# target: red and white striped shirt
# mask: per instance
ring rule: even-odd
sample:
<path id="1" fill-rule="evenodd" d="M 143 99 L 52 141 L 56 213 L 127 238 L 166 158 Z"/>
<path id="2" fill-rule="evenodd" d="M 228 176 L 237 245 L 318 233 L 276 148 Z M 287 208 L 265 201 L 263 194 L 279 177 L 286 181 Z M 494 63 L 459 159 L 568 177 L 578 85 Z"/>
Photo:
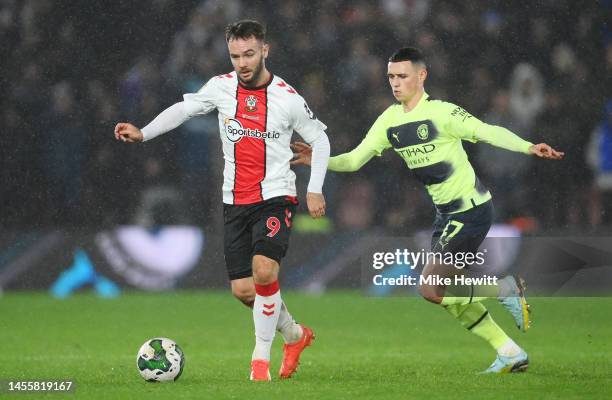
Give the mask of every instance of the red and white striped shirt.
<path id="1" fill-rule="evenodd" d="M 312 175 L 308 190 L 320 193 L 329 155 L 329 146 L 325 132 L 326 126 L 315 118 L 304 99 L 289 85 L 281 78 L 271 75 L 270 81 L 260 87 L 252 88 L 246 87 L 238 80 L 235 71 L 211 78 L 197 93 L 184 95 L 184 101 L 173 106 L 182 105 L 178 110 L 182 113 L 169 127 L 156 124 L 166 111 L 159 116 L 142 130 L 146 141 L 175 127 L 189 118 L 217 110 L 225 163 L 224 168 L 223 202 L 227 204 L 251 204 L 279 196 L 296 196 L 295 175 L 288 164 L 294 155 L 289 147 L 293 131 L 298 132 L 309 144 L 323 138 L 327 147 L 327 154 L 323 168 L 323 178 L 313 181 Z"/>

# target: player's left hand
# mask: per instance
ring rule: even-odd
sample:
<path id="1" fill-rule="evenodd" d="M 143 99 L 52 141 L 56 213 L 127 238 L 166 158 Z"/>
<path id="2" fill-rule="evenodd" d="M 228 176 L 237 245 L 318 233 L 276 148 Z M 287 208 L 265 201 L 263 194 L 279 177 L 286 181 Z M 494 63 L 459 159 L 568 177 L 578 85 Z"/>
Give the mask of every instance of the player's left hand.
<path id="1" fill-rule="evenodd" d="M 529 148 L 529 153 L 541 158 L 548 159 L 553 159 L 557 160 L 562 159 L 565 153 L 557 151 L 549 145 L 545 143 L 541 143 L 533 145 Z"/>
<path id="2" fill-rule="evenodd" d="M 326 206 L 324 197 L 322 193 L 318 193 L 308 192 L 307 195 L 307 204 L 310 215 L 314 218 L 318 218 L 325 215 L 325 208 Z"/>

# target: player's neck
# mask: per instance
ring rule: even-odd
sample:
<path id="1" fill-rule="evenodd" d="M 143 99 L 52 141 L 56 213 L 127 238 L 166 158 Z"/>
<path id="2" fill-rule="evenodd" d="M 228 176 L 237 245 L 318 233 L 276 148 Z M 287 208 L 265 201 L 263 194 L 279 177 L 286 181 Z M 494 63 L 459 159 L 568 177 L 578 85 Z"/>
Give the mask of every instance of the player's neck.
<path id="1" fill-rule="evenodd" d="M 404 102 L 402 102 L 403 110 L 405 113 L 412 111 L 417 105 L 423 96 L 424 94 L 424 90 L 420 90 L 410 99 Z"/>

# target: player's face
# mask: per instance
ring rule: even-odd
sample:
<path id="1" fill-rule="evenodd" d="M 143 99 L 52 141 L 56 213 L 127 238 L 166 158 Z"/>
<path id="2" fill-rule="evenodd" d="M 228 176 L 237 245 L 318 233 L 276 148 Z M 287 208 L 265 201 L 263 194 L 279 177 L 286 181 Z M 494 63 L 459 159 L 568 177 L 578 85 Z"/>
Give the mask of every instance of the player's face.
<path id="1" fill-rule="evenodd" d="M 400 62 L 388 62 L 388 72 L 387 76 L 395 98 L 399 101 L 403 103 L 410 101 L 416 94 L 423 90 L 423 84 L 427 74 L 426 68 L 419 64 L 414 64 L 410 61 L 404 61 Z"/>
<path id="2" fill-rule="evenodd" d="M 247 39 L 238 38 L 232 39 L 228 42 L 228 47 L 231 61 L 236 72 L 239 80 L 248 86 L 255 86 L 265 83 L 260 81 L 262 77 L 262 72 L 265 67 L 265 60 L 268 54 L 268 45 L 252 36 Z"/>

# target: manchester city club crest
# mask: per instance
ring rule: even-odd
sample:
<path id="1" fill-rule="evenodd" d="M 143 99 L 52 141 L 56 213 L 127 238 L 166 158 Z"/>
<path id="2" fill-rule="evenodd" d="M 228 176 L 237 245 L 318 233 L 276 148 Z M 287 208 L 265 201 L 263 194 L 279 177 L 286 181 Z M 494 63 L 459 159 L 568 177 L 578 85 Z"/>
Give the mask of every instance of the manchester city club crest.
<path id="1" fill-rule="evenodd" d="M 246 107 L 246 111 L 251 112 L 255 112 L 257 109 L 257 99 L 254 95 L 250 95 L 245 99 Z"/>
<path id="2" fill-rule="evenodd" d="M 417 129 L 417 133 L 418 137 L 422 140 L 427 140 L 429 133 L 427 124 L 420 124 Z"/>

